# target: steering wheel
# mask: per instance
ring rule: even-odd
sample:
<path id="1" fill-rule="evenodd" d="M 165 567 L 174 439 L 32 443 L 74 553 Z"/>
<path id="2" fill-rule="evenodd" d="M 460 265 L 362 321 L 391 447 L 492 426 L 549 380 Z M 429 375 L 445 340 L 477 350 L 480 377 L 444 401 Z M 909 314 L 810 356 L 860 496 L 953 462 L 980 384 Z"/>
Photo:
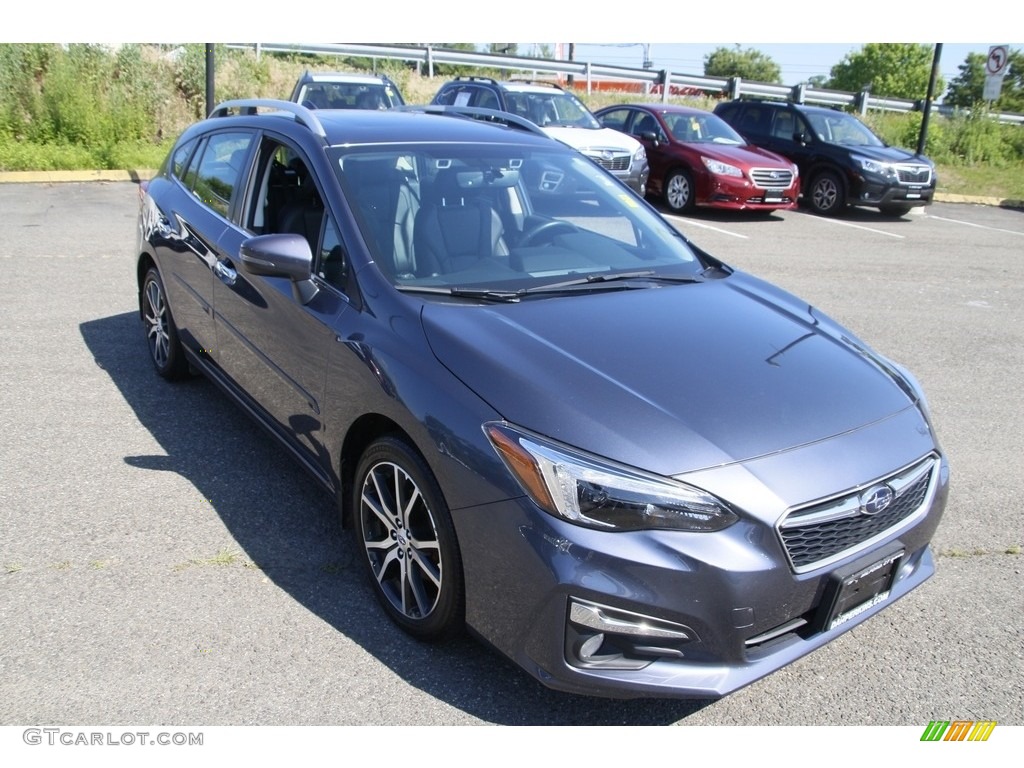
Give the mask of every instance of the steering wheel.
<path id="1" fill-rule="evenodd" d="M 549 237 L 557 230 L 563 229 L 568 233 L 572 233 L 579 232 L 579 228 L 567 221 L 555 219 L 543 222 L 534 226 L 523 234 L 519 242 L 519 246 L 530 246 L 543 234 Z"/>

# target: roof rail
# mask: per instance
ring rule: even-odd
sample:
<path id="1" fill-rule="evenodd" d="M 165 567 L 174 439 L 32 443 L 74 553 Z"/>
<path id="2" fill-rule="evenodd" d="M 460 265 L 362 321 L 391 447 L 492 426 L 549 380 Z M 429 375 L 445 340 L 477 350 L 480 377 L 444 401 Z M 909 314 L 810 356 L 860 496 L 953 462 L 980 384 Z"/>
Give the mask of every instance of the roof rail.
<path id="1" fill-rule="evenodd" d="M 549 138 L 551 137 L 534 123 L 518 115 L 500 110 L 478 107 L 446 105 L 403 105 L 392 107 L 390 111 L 419 112 L 468 118 L 501 124 L 507 127 L 518 129 Z"/>
<path id="2" fill-rule="evenodd" d="M 523 78 L 511 77 L 506 82 L 510 84 L 521 84 L 550 86 L 551 87 L 563 91 L 567 90 L 558 83 L 548 80 L 532 78 Z"/>
<path id="3" fill-rule="evenodd" d="M 274 111 L 287 112 L 293 115 L 297 121 L 306 126 L 315 134 L 321 138 L 326 139 L 326 132 L 318 118 L 312 111 L 297 103 L 288 101 L 272 99 L 240 99 L 220 103 L 210 113 L 209 118 L 227 117 L 232 110 L 237 110 L 239 114 L 256 115 L 260 108 Z"/>

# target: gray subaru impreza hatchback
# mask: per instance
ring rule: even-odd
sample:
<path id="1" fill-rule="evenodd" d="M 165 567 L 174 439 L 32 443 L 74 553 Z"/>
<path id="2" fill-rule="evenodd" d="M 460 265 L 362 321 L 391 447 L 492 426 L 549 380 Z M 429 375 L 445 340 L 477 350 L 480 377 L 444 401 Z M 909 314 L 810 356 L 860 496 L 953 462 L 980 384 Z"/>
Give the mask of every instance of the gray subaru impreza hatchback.
<path id="1" fill-rule="evenodd" d="M 946 503 L 949 472 L 917 380 L 814 307 L 699 250 L 603 168 L 514 115 L 478 109 L 426 108 L 399 111 L 315 110 L 286 102 L 249 100 L 225 103 L 179 138 L 158 175 L 141 189 L 137 271 L 141 317 L 155 372 L 170 380 L 201 372 L 226 392 L 338 499 L 342 523 L 353 531 L 366 575 L 384 611 L 405 631 L 422 640 L 443 640 L 467 627 L 548 687 L 613 697 L 712 697 L 727 694 L 826 644 L 920 586 L 935 570 L 928 546 Z"/>

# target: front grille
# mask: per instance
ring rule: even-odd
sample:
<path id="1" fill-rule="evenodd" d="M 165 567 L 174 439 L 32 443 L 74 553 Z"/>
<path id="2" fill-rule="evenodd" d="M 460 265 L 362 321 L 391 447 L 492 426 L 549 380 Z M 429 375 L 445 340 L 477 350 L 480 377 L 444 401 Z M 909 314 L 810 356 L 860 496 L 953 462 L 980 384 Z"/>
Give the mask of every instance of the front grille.
<path id="1" fill-rule="evenodd" d="M 929 457 L 915 465 L 878 481 L 852 490 L 838 497 L 789 512 L 778 525 L 778 531 L 794 570 L 800 572 L 820 567 L 848 555 L 908 520 L 925 509 L 938 471 L 938 461 L 933 457 Z M 862 496 L 865 491 L 886 488 L 893 492 L 891 503 L 877 514 L 865 514 Z"/>
<path id="2" fill-rule="evenodd" d="M 755 185 L 760 188 L 765 189 L 786 189 L 791 186 L 793 179 L 793 173 L 789 170 L 756 168 L 751 170 L 750 175 Z"/>
<path id="3" fill-rule="evenodd" d="M 597 150 L 584 150 L 583 153 L 597 164 L 609 171 L 628 171 L 630 167 L 631 157 L 630 153 L 619 153 Z"/>
<path id="4" fill-rule="evenodd" d="M 931 180 L 931 168 L 926 165 L 896 165 L 896 170 L 900 184 L 925 185 L 930 184 Z"/>

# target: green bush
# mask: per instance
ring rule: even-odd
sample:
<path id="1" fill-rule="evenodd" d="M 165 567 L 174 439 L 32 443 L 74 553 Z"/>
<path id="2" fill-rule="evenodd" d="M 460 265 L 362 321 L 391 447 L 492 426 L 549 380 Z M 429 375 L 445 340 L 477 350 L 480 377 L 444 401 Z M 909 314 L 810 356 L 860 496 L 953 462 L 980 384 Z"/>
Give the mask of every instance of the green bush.
<path id="1" fill-rule="evenodd" d="M 115 49 L 96 45 L 0 44 L 0 170 L 117 169 L 158 167 L 173 139 L 187 126 L 204 115 L 206 107 L 206 65 L 205 44 L 125 45 Z M 392 76 L 411 103 L 425 103 L 451 73 L 469 71 L 463 67 L 438 67 L 433 80 L 416 73 L 412 67 L 397 61 L 312 56 L 296 54 L 256 56 L 254 49 L 238 50 L 219 45 L 215 49 L 216 100 L 249 97 L 287 98 L 302 69 L 374 69 Z M 999 125 L 978 112 L 945 118 L 933 112 L 925 152 L 939 164 L 966 168 L 982 166 L 1012 175 L 1024 166 L 1024 125 Z M 885 141 L 901 147 L 915 148 L 922 115 L 872 112 L 865 119 Z M 624 101 L 648 101 L 659 98 L 636 93 L 596 92 L 589 96 L 576 91 L 592 109 Z M 715 101 L 707 97 L 670 100 L 712 110 Z M 496 78 L 509 77 L 508 72 L 492 72 Z"/>

